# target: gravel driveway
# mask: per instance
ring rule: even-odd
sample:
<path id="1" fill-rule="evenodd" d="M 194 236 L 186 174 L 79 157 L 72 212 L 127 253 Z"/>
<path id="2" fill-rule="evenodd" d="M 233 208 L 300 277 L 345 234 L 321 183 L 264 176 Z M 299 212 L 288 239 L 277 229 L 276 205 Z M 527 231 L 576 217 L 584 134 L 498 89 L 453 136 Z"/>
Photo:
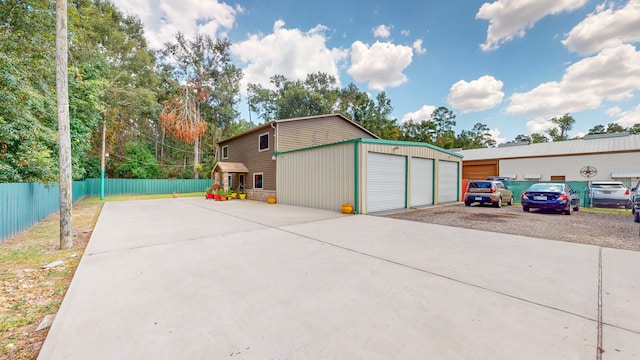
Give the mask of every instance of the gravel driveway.
<path id="1" fill-rule="evenodd" d="M 626 214 L 610 213 L 599 213 L 583 210 L 576 212 L 569 216 L 553 212 L 545 212 L 538 210 L 532 210 L 528 214 L 518 205 L 496 208 L 485 206 L 475 206 L 467 207 L 462 204 L 453 204 L 391 214 L 384 216 L 400 219 L 480 230 L 519 235 L 547 239 L 579 243 L 629 250 L 640 250 L 640 244 L 639 225 L 633 221 L 630 211 Z"/>

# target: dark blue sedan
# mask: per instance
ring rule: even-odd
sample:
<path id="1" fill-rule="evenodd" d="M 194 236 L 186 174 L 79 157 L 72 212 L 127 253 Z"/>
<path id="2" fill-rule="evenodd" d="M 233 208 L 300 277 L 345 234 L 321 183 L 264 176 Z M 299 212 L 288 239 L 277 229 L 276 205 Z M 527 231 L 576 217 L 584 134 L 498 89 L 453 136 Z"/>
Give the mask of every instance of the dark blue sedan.
<path id="1" fill-rule="evenodd" d="M 523 211 L 527 212 L 531 209 L 547 209 L 561 211 L 566 215 L 571 215 L 572 211 L 579 211 L 579 201 L 578 192 L 573 190 L 570 186 L 564 183 L 537 183 L 530 186 L 521 196 L 521 203 Z"/>

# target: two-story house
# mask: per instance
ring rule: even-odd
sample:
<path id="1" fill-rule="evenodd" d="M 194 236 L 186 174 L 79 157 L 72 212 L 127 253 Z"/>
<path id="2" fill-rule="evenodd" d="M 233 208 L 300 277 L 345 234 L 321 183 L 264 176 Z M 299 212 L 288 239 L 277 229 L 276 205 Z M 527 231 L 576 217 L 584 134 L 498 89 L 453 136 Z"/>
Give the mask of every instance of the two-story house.
<path id="1" fill-rule="evenodd" d="M 277 155 L 281 152 L 327 144 L 358 138 L 378 139 L 378 137 L 358 124 L 339 114 L 324 115 L 287 119 L 275 120 L 251 129 L 243 133 L 218 141 L 218 162 L 212 172 L 216 182 L 221 183 L 227 188 L 244 189 L 248 198 L 256 200 L 264 200 L 272 196 L 276 197 L 276 183 Z"/>

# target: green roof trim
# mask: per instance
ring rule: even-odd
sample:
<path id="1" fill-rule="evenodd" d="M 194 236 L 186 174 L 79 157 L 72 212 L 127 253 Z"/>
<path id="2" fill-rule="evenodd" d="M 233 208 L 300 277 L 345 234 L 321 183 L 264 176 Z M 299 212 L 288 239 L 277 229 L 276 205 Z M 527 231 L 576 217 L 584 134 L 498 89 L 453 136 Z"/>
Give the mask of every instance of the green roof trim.
<path id="1" fill-rule="evenodd" d="M 444 149 L 434 145 L 426 143 L 402 141 L 367 138 L 355 138 L 357 139 L 343 140 L 343 141 L 325 144 L 302 148 L 284 151 L 275 151 L 274 154 L 276 155 L 296 152 L 320 148 L 350 143 L 376 144 L 379 145 L 404 146 L 425 147 L 454 156 L 459 158 L 463 158 L 463 155 L 449 150 Z"/>
<path id="2" fill-rule="evenodd" d="M 404 146 L 408 146 L 425 147 L 448 154 L 449 155 L 454 156 L 459 158 L 463 158 L 463 155 L 449 150 L 444 149 L 432 144 L 418 142 L 400 141 L 393 140 L 373 139 L 368 139 L 364 138 L 362 139 L 357 139 L 361 142 L 365 144 L 377 144 L 381 145 Z"/>

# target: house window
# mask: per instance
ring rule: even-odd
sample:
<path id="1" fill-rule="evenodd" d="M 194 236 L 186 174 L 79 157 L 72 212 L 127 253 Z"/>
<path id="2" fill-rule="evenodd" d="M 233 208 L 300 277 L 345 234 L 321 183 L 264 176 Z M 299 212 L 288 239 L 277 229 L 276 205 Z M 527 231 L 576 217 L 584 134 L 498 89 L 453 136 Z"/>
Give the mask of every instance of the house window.
<path id="1" fill-rule="evenodd" d="M 233 186 L 232 180 L 232 176 L 233 175 L 229 174 L 227 180 L 228 178 L 228 188 L 232 188 Z"/>
<path id="2" fill-rule="evenodd" d="M 269 149 L 269 135 L 270 134 L 267 133 L 259 135 L 259 151 L 264 151 Z"/>
<path id="3" fill-rule="evenodd" d="M 254 189 L 263 189 L 263 173 L 255 173 L 254 176 Z"/>
<path id="4" fill-rule="evenodd" d="M 222 159 L 228 159 L 228 144 L 227 146 L 223 146 L 222 149 Z"/>

